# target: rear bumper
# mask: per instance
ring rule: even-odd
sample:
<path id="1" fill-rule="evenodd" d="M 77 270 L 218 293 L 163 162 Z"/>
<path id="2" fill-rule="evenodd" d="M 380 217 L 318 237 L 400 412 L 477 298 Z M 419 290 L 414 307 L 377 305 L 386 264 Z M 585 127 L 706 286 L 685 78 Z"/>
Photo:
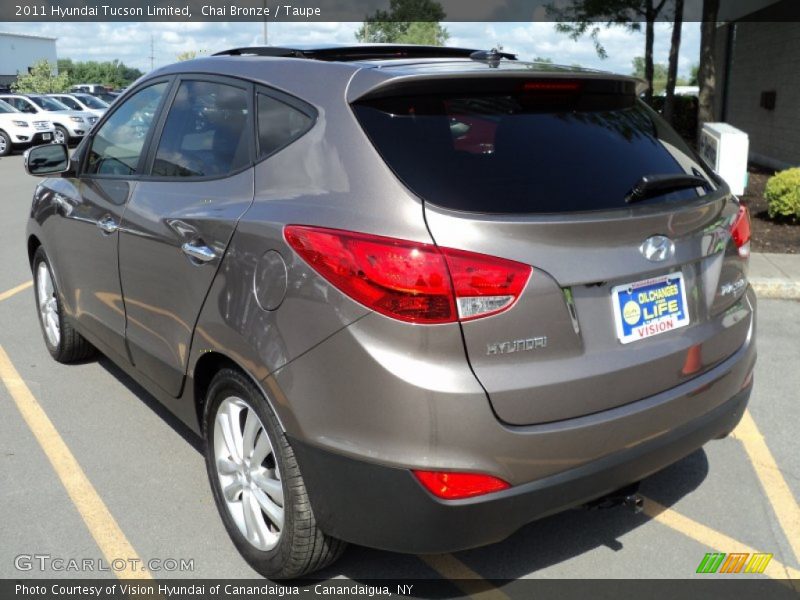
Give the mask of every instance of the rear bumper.
<path id="1" fill-rule="evenodd" d="M 750 396 L 751 384 L 704 415 L 649 441 L 569 470 L 483 497 L 456 501 L 442 501 L 430 495 L 407 469 L 380 465 L 343 456 L 291 439 L 320 527 L 330 535 L 357 544 L 393 551 L 412 553 L 444 553 L 490 544 L 506 538 L 527 523 L 602 496 L 641 479 L 670 465 L 698 449 L 707 441 L 730 432 L 741 419 Z"/>

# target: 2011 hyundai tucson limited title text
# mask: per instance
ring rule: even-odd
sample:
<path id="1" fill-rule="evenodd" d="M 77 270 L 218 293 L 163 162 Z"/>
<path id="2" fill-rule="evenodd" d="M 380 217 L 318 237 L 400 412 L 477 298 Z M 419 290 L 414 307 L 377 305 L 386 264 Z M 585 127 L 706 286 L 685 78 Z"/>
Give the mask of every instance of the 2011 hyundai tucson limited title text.
<path id="1" fill-rule="evenodd" d="M 748 283 L 749 215 L 725 185 L 659 116 L 637 99 L 637 80 L 600 72 L 522 62 L 498 52 L 407 46 L 237 49 L 156 70 L 125 91 L 69 159 L 64 145 L 29 149 L 25 163 L 30 173 L 49 176 L 35 191 L 26 237 L 46 348 L 61 363 L 84 359 L 97 349 L 119 365 L 203 438 L 211 488 L 223 522 L 240 552 L 257 571 L 274 578 L 299 577 L 335 561 L 347 542 L 401 552 L 438 553 L 494 543 L 535 519 L 606 496 L 667 466 L 735 428 L 749 399 L 755 355 L 755 297 Z"/>

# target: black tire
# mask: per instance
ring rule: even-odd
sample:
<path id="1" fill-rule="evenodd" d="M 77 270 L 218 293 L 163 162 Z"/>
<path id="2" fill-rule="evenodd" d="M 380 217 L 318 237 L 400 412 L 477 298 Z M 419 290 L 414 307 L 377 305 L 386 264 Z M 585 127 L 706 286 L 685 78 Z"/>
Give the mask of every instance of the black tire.
<path id="1" fill-rule="evenodd" d="M 55 125 L 55 130 L 54 139 L 56 143 L 62 143 L 68 146 L 70 141 L 70 136 L 68 130 L 60 125 Z M 60 136 L 64 141 L 59 141 Z"/>
<path id="2" fill-rule="evenodd" d="M 0 131 L 0 156 L 5 156 L 10 155 L 13 149 L 11 140 L 7 133 L 3 131 Z"/>
<path id="3" fill-rule="evenodd" d="M 45 344 L 51 356 L 57 361 L 63 363 L 71 363 L 84 360 L 92 356 L 96 349 L 82 336 L 78 333 L 63 312 L 60 295 L 52 269 L 43 247 L 40 246 L 35 252 L 32 264 L 34 279 L 34 289 L 38 316 Z M 37 275 L 40 264 L 44 264 L 49 272 L 53 287 L 60 333 L 60 338 L 57 344 L 52 344 L 46 333 L 41 310 L 39 310 L 39 279 Z"/>
<path id="4" fill-rule="evenodd" d="M 258 572 L 271 579 L 288 579 L 297 578 L 325 567 L 339 558 L 346 547 L 346 543 L 329 536 L 318 528 L 305 485 L 293 452 L 274 414 L 258 388 L 242 373 L 233 369 L 223 369 L 212 379 L 205 401 L 203 422 L 207 471 L 215 502 L 228 534 L 243 557 Z M 214 454 L 214 432 L 217 410 L 224 399 L 232 397 L 242 399 L 258 416 L 271 443 L 275 462 L 280 472 L 284 499 L 284 525 L 276 545 L 270 550 L 261 550 L 248 541 L 232 518 L 223 495 Z"/>

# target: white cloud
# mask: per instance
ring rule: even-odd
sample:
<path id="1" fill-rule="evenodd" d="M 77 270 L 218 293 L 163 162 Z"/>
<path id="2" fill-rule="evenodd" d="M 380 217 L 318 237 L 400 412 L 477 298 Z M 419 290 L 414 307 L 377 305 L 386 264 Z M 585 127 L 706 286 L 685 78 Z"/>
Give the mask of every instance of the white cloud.
<path id="1" fill-rule="evenodd" d="M 148 23 L 62 23 L 0 23 L 0 30 L 58 37 L 57 50 L 60 57 L 76 60 L 105 60 L 118 59 L 130 66 L 146 71 L 150 69 L 150 43 L 153 38 L 154 66 L 172 63 L 178 53 L 189 50 L 203 50 L 211 53 L 233 47 L 263 44 L 263 22 L 238 23 L 182 22 Z M 563 64 L 575 64 L 629 74 L 633 57 L 644 54 L 644 34 L 626 31 L 623 27 L 601 28 L 599 38 L 610 58 L 602 61 L 596 54 L 592 41 L 587 37 L 575 41 L 557 32 L 552 22 L 508 23 L 445 23 L 451 35 L 449 45 L 487 49 L 502 43 L 506 51 L 516 53 L 523 59 L 541 56 Z M 304 23 L 270 22 L 268 26 L 268 42 L 276 45 L 298 43 L 352 43 L 359 23 L 336 22 Z M 686 75 L 699 58 L 699 23 L 684 23 L 683 41 L 679 63 L 681 73 Z M 671 30 L 670 24 L 657 23 L 654 58 L 658 62 L 667 62 Z"/>

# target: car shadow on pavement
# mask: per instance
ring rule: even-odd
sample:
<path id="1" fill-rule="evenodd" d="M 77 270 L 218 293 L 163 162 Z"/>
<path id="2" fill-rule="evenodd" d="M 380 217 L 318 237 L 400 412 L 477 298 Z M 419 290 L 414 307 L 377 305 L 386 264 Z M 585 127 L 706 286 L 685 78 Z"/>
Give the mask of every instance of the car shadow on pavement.
<path id="1" fill-rule="evenodd" d="M 650 520 L 645 514 L 635 514 L 631 509 L 620 507 L 600 510 L 573 509 L 529 524 L 504 541 L 489 546 L 456 553 L 456 558 L 482 577 L 502 587 L 503 581 L 535 576 L 537 572 L 604 546 L 616 552 L 624 548 L 622 537 Z M 376 579 L 427 578 L 441 576 L 417 557 L 351 546 L 339 562 L 316 574 L 328 578 L 340 576 L 367 584 Z M 640 492 L 666 506 L 671 506 L 702 484 L 708 474 L 708 460 L 704 450 L 700 449 L 674 464 L 642 481 Z M 463 596 L 464 591 L 453 585 L 452 596 L 443 592 L 440 597 Z M 568 576 L 557 572 L 547 577 L 564 577 Z"/>
<path id="2" fill-rule="evenodd" d="M 191 446 L 202 455 L 204 452 L 202 439 L 180 420 L 175 416 L 155 398 L 108 358 L 101 355 L 96 362 L 106 370 L 147 406 Z"/>
<path id="3" fill-rule="evenodd" d="M 542 570 L 601 547 L 619 551 L 625 547 L 620 538 L 650 520 L 646 515 L 619 506 L 600 510 L 573 509 L 539 520 L 524 527 L 504 541 L 489 546 L 456 553 L 455 557 L 480 576 L 500 587 L 504 582 L 531 576 Z M 312 578 L 325 580 L 341 577 L 367 585 L 377 585 L 377 580 L 441 579 L 443 575 L 416 555 L 394 553 L 350 545 L 342 558 L 329 567 L 313 574 Z M 709 466 L 705 450 L 699 449 L 687 457 L 642 481 L 640 492 L 668 508 L 702 484 L 708 473 Z M 97 362 L 119 381 L 199 453 L 203 453 L 202 439 L 109 359 L 102 357 Z M 454 584 L 421 591 L 422 596 L 440 598 L 463 597 L 464 591 Z M 479 589 L 487 582 L 477 583 Z"/>

